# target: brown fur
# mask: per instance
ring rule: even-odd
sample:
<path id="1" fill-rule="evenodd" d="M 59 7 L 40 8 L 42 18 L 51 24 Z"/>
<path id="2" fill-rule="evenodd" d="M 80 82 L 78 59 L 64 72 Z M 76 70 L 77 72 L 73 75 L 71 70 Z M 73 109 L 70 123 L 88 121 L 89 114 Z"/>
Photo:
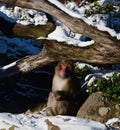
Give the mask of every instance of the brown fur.
<path id="1" fill-rule="evenodd" d="M 62 60 L 64 61 L 59 62 L 55 69 L 55 74 L 53 78 L 52 88 L 52 92 L 49 93 L 49 95 L 47 105 L 48 109 L 47 111 L 47 115 L 76 115 L 77 111 L 79 107 L 78 102 L 81 88 L 80 87 L 78 79 L 76 78 L 74 74 L 74 70 L 72 62 Z M 66 68 L 67 75 L 62 77 L 61 77 L 59 73 L 62 68 L 61 69 L 61 64 L 63 64 L 67 65 L 68 68 Z"/>

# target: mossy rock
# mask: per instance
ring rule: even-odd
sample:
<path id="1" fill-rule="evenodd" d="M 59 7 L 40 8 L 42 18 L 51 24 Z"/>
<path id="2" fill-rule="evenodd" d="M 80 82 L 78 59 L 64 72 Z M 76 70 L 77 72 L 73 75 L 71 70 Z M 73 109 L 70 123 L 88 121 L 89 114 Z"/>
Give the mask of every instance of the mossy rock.
<path id="1" fill-rule="evenodd" d="M 101 92 L 94 92 L 96 93 L 92 93 L 85 102 L 80 108 L 77 114 L 77 116 L 82 118 L 91 119 L 96 121 L 100 121 L 100 122 L 104 123 L 110 119 L 113 118 L 120 118 L 120 106 L 114 102 L 107 99 L 103 97 L 103 93 Z"/>

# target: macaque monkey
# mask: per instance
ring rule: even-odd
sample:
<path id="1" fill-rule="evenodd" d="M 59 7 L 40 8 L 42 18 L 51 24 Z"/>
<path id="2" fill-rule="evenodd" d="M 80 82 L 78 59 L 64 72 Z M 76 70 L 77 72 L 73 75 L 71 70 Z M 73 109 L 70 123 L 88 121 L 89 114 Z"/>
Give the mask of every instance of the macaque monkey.
<path id="1" fill-rule="evenodd" d="M 48 116 L 59 115 L 76 115 L 77 112 L 79 108 L 79 99 L 81 87 L 80 88 L 79 80 L 75 77 L 73 65 L 70 61 L 69 61 L 64 60 L 59 62 L 55 69 L 55 73 L 53 79 L 52 86 L 52 90 L 49 94 L 47 104 L 47 109 L 46 113 Z"/>
<path id="2" fill-rule="evenodd" d="M 47 104 L 41 104 L 36 107 L 32 110 L 29 110 L 28 113 L 31 112 L 38 113 L 42 110 L 45 111 L 46 115 L 50 116 L 61 115 L 71 115 L 75 116 L 76 115 L 78 110 L 80 106 L 79 103 L 80 99 L 81 85 L 80 87 L 79 81 L 76 76 L 75 76 L 73 63 L 71 61 L 63 60 L 59 62 L 55 69 L 55 73 L 53 77 L 52 85 L 52 89 L 50 93 L 49 94 Z"/>

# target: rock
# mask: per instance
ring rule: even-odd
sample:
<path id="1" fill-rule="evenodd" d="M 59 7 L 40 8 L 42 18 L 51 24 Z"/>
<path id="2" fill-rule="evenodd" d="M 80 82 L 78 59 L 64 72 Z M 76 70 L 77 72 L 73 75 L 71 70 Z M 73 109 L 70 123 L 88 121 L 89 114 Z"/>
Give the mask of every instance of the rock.
<path id="1" fill-rule="evenodd" d="M 45 121 L 48 126 L 48 130 L 60 130 L 60 129 L 57 125 L 53 125 L 52 122 L 50 122 L 47 118 Z"/>
<path id="2" fill-rule="evenodd" d="M 120 116 L 120 109 L 119 105 L 116 105 L 116 103 L 103 97 L 103 93 L 101 92 L 96 92 L 92 94 L 87 98 L 87 100 L 85 102 L 80 108 L 77 114 L 77 116 L 83 118 L 90 119 L 104 123 L 110 119 L 113 118 L 119 118 Z"/>
<path id="3" fill-rule="evenodd" d="M 117 103 L 115 106 L 115 109 L 119 111 L 120 107 Z"/>
<path id="4" fill-rule="evenodd" d="M 15 129 L 20 127 L 13 125 L 7 130 L 15 130 Z"/>
<path id="5" fill-rule="evenodd" d="M 105 107 L 100 107 L 98 111 L 101 116 L 105 116 L 109 111 L 109 108 Z"/>

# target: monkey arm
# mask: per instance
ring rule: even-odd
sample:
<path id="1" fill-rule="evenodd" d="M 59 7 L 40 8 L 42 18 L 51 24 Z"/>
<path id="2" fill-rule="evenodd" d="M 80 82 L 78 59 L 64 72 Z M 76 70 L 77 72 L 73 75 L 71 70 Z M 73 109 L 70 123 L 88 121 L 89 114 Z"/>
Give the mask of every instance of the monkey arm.
<path id="1" fill-rule="evenodd" d="M 68 92 L 64 91 L 55 91 L 57 92 L 53 92 L 57 101 L 62 101 L 63 100 L 70 101 L 71 102 L 76 100 L 73 95 Z"/>

